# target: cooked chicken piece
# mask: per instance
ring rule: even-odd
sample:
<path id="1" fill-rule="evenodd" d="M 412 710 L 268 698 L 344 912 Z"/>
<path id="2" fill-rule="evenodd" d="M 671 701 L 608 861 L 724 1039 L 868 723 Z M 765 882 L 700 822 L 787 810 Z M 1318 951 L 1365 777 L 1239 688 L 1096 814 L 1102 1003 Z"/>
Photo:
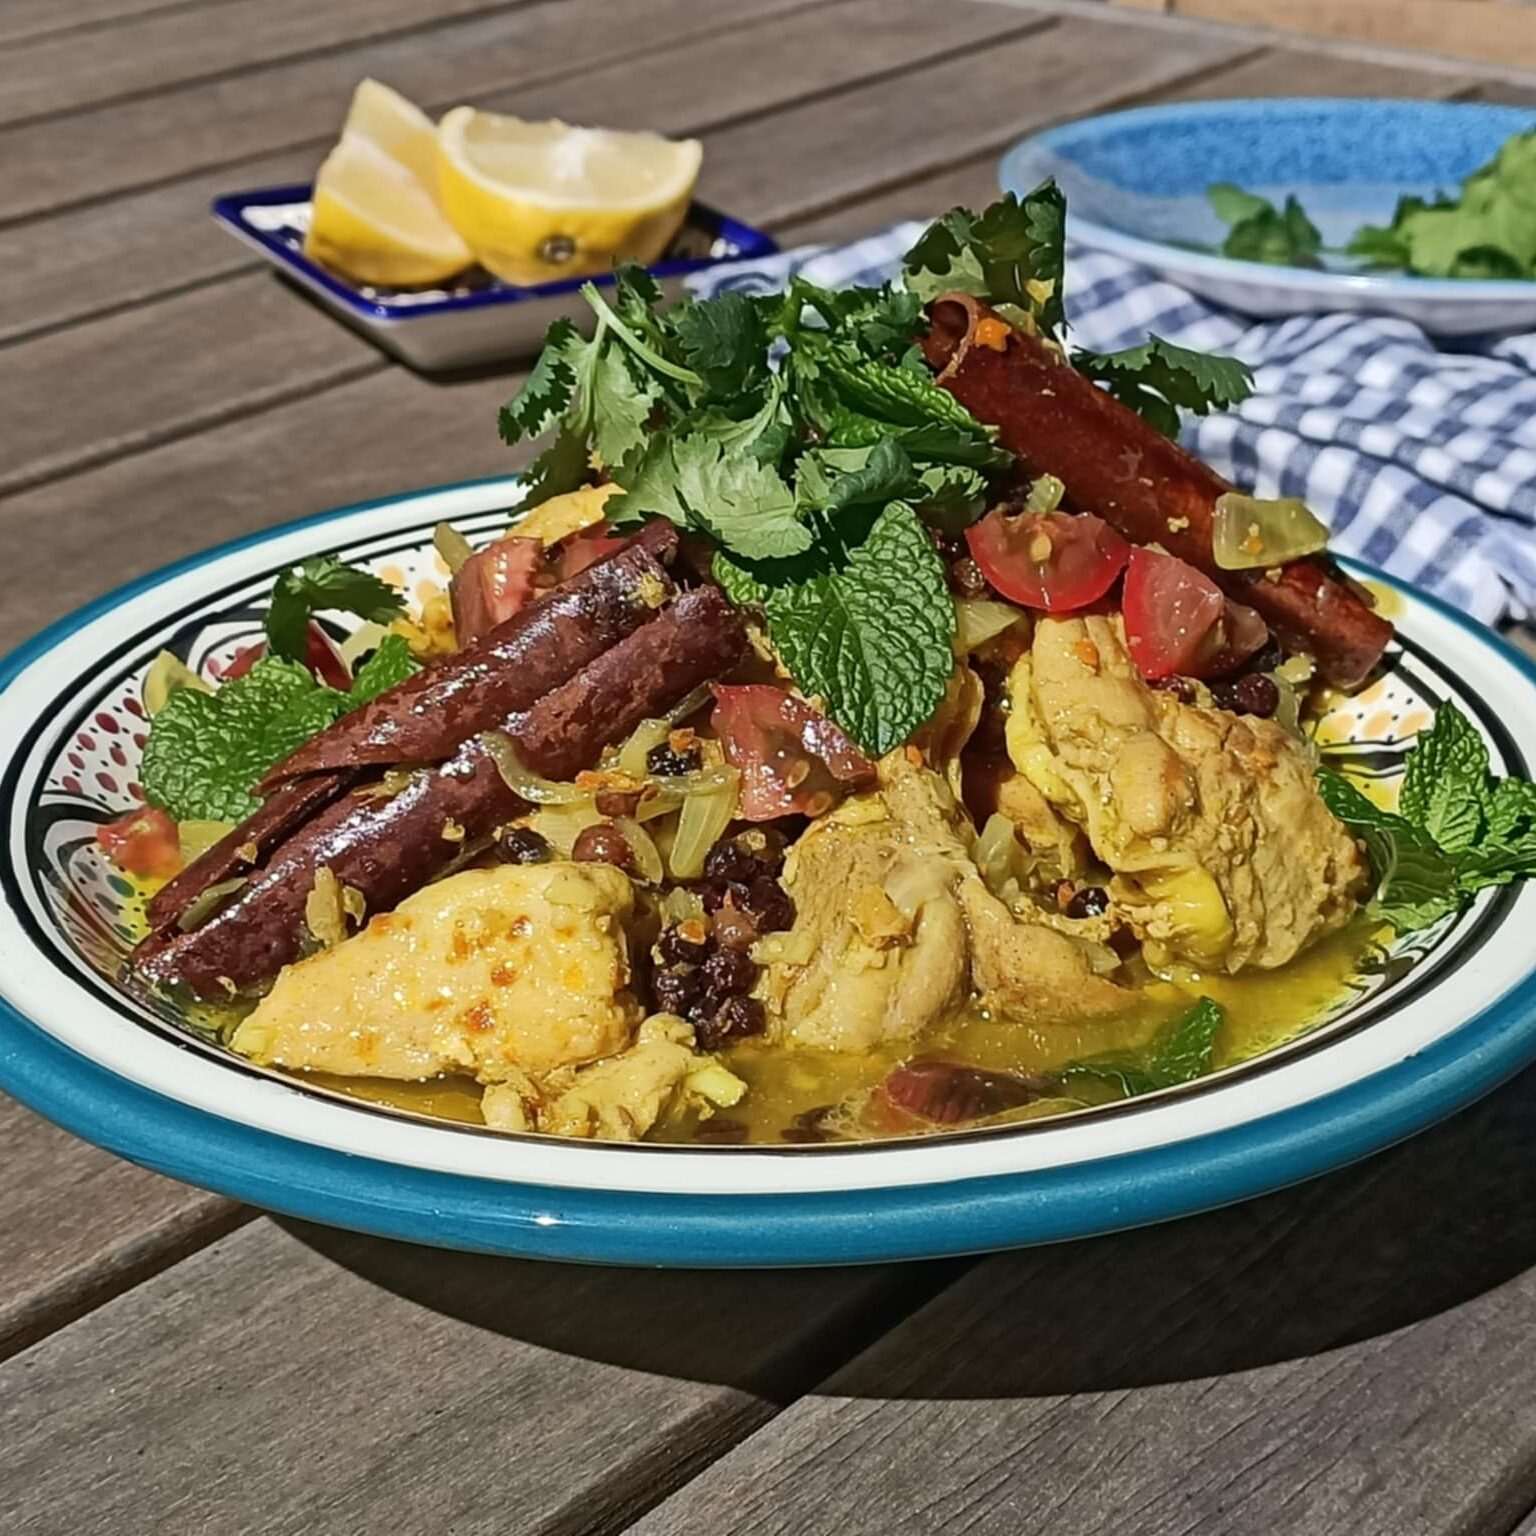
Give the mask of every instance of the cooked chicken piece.
<path id="1" fill-rule="evenodd" d="M 862 1053 L 887 1042 L 910 1042 L 963 998 L 966 988 L 966 935 L 960 910 L 952 894 L 949 868 L 912 840 L 875 793 L 854 798 L 812 827 L 789 852 L 783 882 L 797 908 L 792 930 L 764 941 L 758 956 L 768 962 L 758 989 L 772 1013 L 771 1032 L 784 1043 Z"/>
<path id="2" fill-rule="evenodd" d="M 739 1103 L 747 1088 L 713 1056 L 696 1052 L 692 1027 L 671 1015 L 656 1015 L 642 1023 L 633 1045 L 614 1057 L 588 1066 L 558 1069 L 539 1082 L 520 1074 L 517 1079 L 485 1088 L 481 1110 L 488 1125 L 510 1131 L 536 1131 L 574 1138 L 631 1141 L 642 1139 L 664 1115 L 686 1102 L 708 1112 Z"/>
<path id="3" fill-rule="evenodd" d="M 879 764 L 880 791 L 851 800 L 806 832 L 786 863 L 785 884 L 796 904 L 796 922 L 788 933 L 763 942 L 756 953 L 767 964 L 757 992 L 770 1007 L 774 1037 L 788 1043 L 844 1051 L 866 1051 L 883 1044 L 910 1044 L 961 1001 L 975 983 L 985 1002 L 1015 1015 L 1046 1020 L 1097 1016 L 1126 1007 L 1135 996 L 1094 973 L 1092 948 L 1053 930 L 1027 905 L 1019 917 L 988 891 L 969 855 L 970 825 L 942 778 L 896 751 Z"/>
<path id="4" fill-rule="evenodd" d="M 342 1074 L 415 1080 L 451 1071 L 493 1082 L 613 1055 L 628 1045 L 641 1012 L 629 990 L 629 955 L 624 925 L 634 906 L 631 883 L 618 869 L 598 863 L 553 863 L 465 871 L 432 884 L 368 923 L 362 932 L 282 970 L 271 991 L 233 1036 L 232 1048 L 263 1063 Z"/>
<path id="5" fill-rule="evenodd" d="M 1052 880 L 1078 880 L 1089 868 L 1090 854 L 1086 838 L 1081 829 L 1065 818 L 1023 773 L 1015 771 L 1004 776 L 997 785 L 997 811 L 1013 823 L 1018 836 L 1027 850 L 1039 860 L 1042 878 Z"/>
<path id="6" fill-rule="evenodd" d="M 1114 984 L 1094 969 L 1094 958 L 1115 959 L 1099 945 L 1085 943 L 1053 926 L 1047 916 L 1026 899 L 1018 908 L 1010 908 L 988 889 L 971 859 L 963 832 L 970 833 L 969 823 L 944 784 L 935 775 L 910 763 L 898 752 L 880 763 L 882 798 L 909 838 L 953 870 L 952 887 L 968 930 L 972 980 L 983 1004 L 1013 1016 L 1042 1022 L 1098 1017 L 1117 1012 L 1136 1002 L 1135 994 Z"/>
<path id="7" fill-rule="evenodd" d="M 1326 809 L 1316 791 L 1311 762 L 1298 742 L 1274 722 L 1185 705 L 1171 693 L 1149 688 L 1133 668 L 1117 617 L 1044 620 L 1037 628 L 1032 654 L 1016 663 L 1009 681 L 1008 753 L 1017 767 L 1060 812 L 1085 828 L 1096 856 L 1116 872 L 1110 895 L 1154 959 L 1177 958 L 1208 968 L 1276 967 L 1351 917 L 1366 881 L 1365 863 L 1356 842 Z"/>

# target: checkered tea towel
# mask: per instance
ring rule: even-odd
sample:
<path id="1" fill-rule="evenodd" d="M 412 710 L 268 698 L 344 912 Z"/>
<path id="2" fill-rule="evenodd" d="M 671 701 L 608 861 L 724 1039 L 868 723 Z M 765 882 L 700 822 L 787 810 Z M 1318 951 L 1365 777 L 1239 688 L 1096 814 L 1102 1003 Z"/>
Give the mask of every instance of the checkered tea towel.
<path id="1" fill-rule="evenodd" d="M 1138 344 L 1151 332 L 1183 346 L 1238 355 L 1254 369 L 1255 393 L 1237 410 L 1186 424 L 1185 446 L 1237 484 L 1261 496 L 1299 496 L 1332 528 L 1334 547 L 1429 590 L 1486 622 L 1528 617 L 1536 607 L 1536 334 L 1443 351 L 1412 322 L 1385 316 L 1328 313 L 1259 322 L 1220 309 L 1116 256 L 1078 249 L 1068 252 L 1067 306 L 1074 344 L 1104 352 Z M 923 225 L 909 222 L 848 245 L 804 247 L 763 260 L 714 270 L 693 284 L 696 292 L 773 291 L 794 271 L 823 286 L 881 282 L 892 275 Z"/>

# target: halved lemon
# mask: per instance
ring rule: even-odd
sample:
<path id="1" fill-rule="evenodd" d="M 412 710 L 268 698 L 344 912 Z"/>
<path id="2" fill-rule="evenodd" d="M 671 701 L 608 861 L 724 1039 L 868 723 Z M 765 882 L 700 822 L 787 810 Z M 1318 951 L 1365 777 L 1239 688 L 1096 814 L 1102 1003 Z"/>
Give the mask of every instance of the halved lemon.
<path id="1" fill-rule="evenodd" d="M 366 77 L 355 90 L 342 132 L 366 139 L 412 172 L 430 192 L 436 186 L 436 125 L 419 107 L 392 88 Z"/>
<path id="2" fill-rule="evenodd" d="M 702 161 L 702 146 L 695 140 L 671 141 L 654 134 L 573 127 L 557 120 L 536 123 L 459 106 L 445 115 L 438 128 L 437 188 L 444 212 L 486 268 L 508 282 L 533 284 L 607 271 L 620 258 L 650 263 L 659 258 L 686 216 Z"/>
<path id="3" fill-rule="evenodd" d="M 472 263 L 471 251 L 445 218 L 425 184 L 401 162 L 379 148 L 371 139 L 347 131 L 320 168 L 315 181 L 310 226 L 304 242 L 304 253 L 358 282 L 384 286 L 422 286 L 445 281 Z"/>

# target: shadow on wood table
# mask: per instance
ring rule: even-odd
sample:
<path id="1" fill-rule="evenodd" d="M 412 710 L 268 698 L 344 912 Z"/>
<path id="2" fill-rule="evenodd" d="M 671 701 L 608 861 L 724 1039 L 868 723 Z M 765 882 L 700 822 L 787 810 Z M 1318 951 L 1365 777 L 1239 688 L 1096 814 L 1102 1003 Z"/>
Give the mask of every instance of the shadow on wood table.
<path id="1" fill-rule="evenodd" d="M 1536 1265 L 1536 1075 L 1533 1069 L 1476 1107 L 1415 1140 L 1303 1188 L 1161 1227 L 995 1257 L 977 1265 L 933 1264 L 838 1272 L 671 1272 L 590 1268 L 457 1255 L 291 1223 L 287 1229 L 310 1248 L 368 1281 L 433 1311 L 563 1354 L 668 1376 L 740 1387 L 780 1403 L 836 1369 L 838 1396 L 945 1398 L 1033 1397 L 1112 1390 L 1221 1375 L 1334 1349 L 1447 1311 Z M 790 1318 L 819 1309 L 836 1288 L 847 1293 L 790 1359 L 772 1346 Z M 903 1361 L 893 1361 L 892 1341 L 854 1358 L 915 1307 L 897 1334 Z"/>

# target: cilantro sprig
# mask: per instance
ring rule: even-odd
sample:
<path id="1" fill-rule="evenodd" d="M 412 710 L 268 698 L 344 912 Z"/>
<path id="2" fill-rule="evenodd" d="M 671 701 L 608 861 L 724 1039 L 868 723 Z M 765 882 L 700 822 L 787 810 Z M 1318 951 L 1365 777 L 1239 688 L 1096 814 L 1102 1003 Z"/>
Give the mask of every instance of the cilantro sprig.
<path id="1" fill-rule="evenodd" d="M 1382 810 L 1346 777 L 1328 769 L 1318 772 L 1319 789 L 1326 804 L 1367 846 L 1376 883 L 1374 910 L 1402 934 L 1426 927 L 1470 904 L 1479 891 L 1536 874 L 1536 783 L 1492 775 L 1484 738 L 1453 703 L 1446 702 L 1406 758 L 1397 812 Z"/>
<path id="2" fill-rule="evenodd" d="M 270 653 L 300 663 L 306 656 L 306 629 L 311 616 L 321 612 L 345 612 L 368 621 L 387 623 L 404 612 L 404 601 L 398 591 L 372 573 L 328 555 L 311 558 L 277 577 L 265 623 Z"/>
<path id="3" fill-rule="evenodd" d="M 306 666 L 271 653 L 258 661 L 243 676 L 226 681 L 210 694 L 193 689 L 177 689 L 152 721 L 138 773 L 147 803 L 167 811 L 175 820 L 242 821 L 262 804 L 251 788 L 267 770 L 342 715 L 414 673 L 419 667 L 402 636 L 388 635 L 358 669 L 347 693 L 320 684 Z"/>

